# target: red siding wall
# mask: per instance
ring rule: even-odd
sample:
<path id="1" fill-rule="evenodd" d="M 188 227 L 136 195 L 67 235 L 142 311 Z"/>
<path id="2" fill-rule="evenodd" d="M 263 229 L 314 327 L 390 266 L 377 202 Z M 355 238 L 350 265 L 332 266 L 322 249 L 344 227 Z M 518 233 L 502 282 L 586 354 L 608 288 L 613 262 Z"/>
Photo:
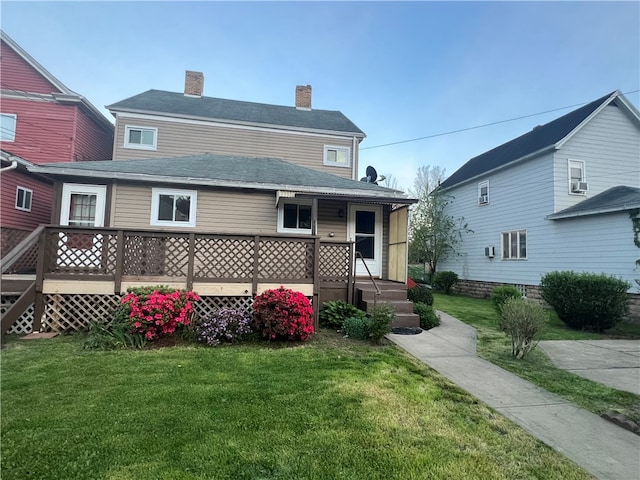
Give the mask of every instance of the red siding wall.
<path id="1" fill-rule="evenodd" d="M 32 67 L 3 42 L 0 42 L 0 69 L 2 70 L 1 83 L 2 88 L 20 91 L 49 94 L 60 91 L 44 78 Z"/>
<path id="2" fill-rule="evenodd" d="M 2 227 L 13 227 L 33 229 L 42 223 L 49 224 L 51 216 L 52 196 L 52 186 L 46 183 L 35 180 L 32 176 L 19 172 L 15 170 L 3 172 L 0 176 L 0 207 L 2 215 Z M 17 186 L 25 187 L 33 191 L 31 212 L 27 212 L 15 209 L 16 191 Z"/>
<path id="3" fill-rule="evenodd" d="M 113 142 L 113 130 L 107 131 L 96 123 L 89 115 L 79 108 L 76 111 L 76 123 L 73 159 L 77 161 L 94 160 L 108 160 L 112 159 Z"/>

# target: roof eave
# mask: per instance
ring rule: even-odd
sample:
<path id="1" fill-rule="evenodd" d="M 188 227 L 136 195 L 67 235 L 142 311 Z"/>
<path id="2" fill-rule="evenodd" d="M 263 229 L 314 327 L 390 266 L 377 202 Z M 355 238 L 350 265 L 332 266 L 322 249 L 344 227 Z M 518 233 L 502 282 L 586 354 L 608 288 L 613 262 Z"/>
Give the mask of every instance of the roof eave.
<path id="1" fill-rule="evenodd" d="M 634 203 L 630 204 L 627 204 L 615 207 L 607 208 L 586 210 L 578 212 L 572 212 L 564 213 L 560 212 L 546 216 L 545 219 L 552 220 L 557 220 L 581 217 L 602 214 L 614 213 L 627 211 L 636 209 L 640 209 L 640 203 Z"/>

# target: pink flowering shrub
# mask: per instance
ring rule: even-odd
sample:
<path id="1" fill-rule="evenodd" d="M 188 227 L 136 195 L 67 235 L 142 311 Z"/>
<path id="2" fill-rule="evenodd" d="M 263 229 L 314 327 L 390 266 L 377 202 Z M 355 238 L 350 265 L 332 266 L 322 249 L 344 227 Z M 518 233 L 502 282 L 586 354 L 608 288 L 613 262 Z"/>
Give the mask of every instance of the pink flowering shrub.
<path id="1" fill-rule="evenodd" d="M 281 288 L 268 290 L 255 297 L 253 304 L 253 312 L 256 329 L 266 338 L 273 339 L 281 339 L 305 341 L 314 333 L 313 316 L 313 310 L 309 301 L 302 293 L 280 287 Z"/>
<path id="2" fill-rule="evenodd" d="M 171 290 L 165 287 L 159 287 L 149 292 L 150 289 L 133 289 L 120 301 L 128 311 L 128 317 L 131 328 L 131 332 L 140 334 L 150 341 L 173 334 L 180 326 L 189 326 L 194 310 L 193 304 L 201 298 L 196 293 L 183 290 Z"/>

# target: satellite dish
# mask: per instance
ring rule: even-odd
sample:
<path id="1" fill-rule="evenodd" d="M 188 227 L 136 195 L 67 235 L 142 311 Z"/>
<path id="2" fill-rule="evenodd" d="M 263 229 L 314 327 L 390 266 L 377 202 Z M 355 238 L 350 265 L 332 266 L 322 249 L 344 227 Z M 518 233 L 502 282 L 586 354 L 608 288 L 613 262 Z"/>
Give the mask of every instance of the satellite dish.
<path id="1" fill-rule="evenodd" d="M 366 174 L 369 183 L 376 183 L 377 177 L 377 172 L 373 166 L 368 166 L 366 169 Z"/>

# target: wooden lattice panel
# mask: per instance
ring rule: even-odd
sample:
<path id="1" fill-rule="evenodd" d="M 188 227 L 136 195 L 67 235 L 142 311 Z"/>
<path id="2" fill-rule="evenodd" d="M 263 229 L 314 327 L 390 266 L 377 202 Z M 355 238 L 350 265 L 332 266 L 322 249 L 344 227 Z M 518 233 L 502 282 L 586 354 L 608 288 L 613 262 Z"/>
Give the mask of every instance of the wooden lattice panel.
<path id="1" fill-rule="evenodd" d="M 66 232 L 59 232 L 54 230 L 46 233 L 45 260 L 45 272 L 84 274 L 115 274 L 116 236 L 108 233 Z"/>
<path id="2" fill-rule="evenodd" d="M 30 231 L 12 228 L 3 227 L 0 231 L 0 256 L 4 257 L 7 254 L 14 248 L 24 239 L 29 235 Z"/>
<path id="3" fill-rule="evenodd" d="M 250 316 L 252 313 L 252 308 L 253 298 L 249 296 L 209 296 L 205 297 L 201 297 L 201 300 L 195 304 L 195 311 L 200 319 L 207 319 L 217 310 L 224 307 L 240 309 L 246 311 Z"/>
<path id="4" fill-rule="evenodd" d="M 171 237 L 166 239 L 165 240 L 165 247 L 166 251 L 163 275 L 180 277 L 183 276 L 187 276 L 189 260 L 189 241 L 188 237 Z"/>
<path id="5" fill-rule="evenodd" d="M 34 312 L 34 306 L 32 303 L 9 329 L 6 333 L 11 334 L 19 334 L 21 335 L 31 333 L 33 324 Z M 2 296 L 2 301 L 0 304 L 0 314 L 4 315 L 19 298 L 17 295 L 12 295 L 8 296 Z"/>
<path id="6" fill-rule="evenodd" d="M 64 294 L 45 295 L 45 305 L 41 331 L 74 331 L 86 329 L 91 321 L 108 321 L 120 303 L 120 295 Z"/>
<path id="7" fill-rule="evenodd" d="M 350 247 L 347 245 L 340 245 L 320 244 L 319 274 L 321 281 L 343 282 L 348 279 L 351 266 L 349 262 L 349 251 Z"/>
<path id="8" fill-rule="evenodd" d="M 305 241 L 261 240 L 259 247 L 259 263 L 258 277 L 262 279 L 280 279 L 299 280 L 313 278 L 313 244 Z"/>
<path id="9" fill-rule="evenodd" d="M 194 277 L 199 278 L 223 278 L 227 279 L 252 278 L 252 271 L 255 241 L 251 238 L 205 238 L 196 238 L 195 254 Z"/>
<path id="10" fill-rule="evenodd" d="M 165 251 L 164 244 L 165 238 L 159 238 L 129 234 L 124 240 L 123 271 L 123 275 L 146 276 L 158 276 L 163 274 Z"/>

